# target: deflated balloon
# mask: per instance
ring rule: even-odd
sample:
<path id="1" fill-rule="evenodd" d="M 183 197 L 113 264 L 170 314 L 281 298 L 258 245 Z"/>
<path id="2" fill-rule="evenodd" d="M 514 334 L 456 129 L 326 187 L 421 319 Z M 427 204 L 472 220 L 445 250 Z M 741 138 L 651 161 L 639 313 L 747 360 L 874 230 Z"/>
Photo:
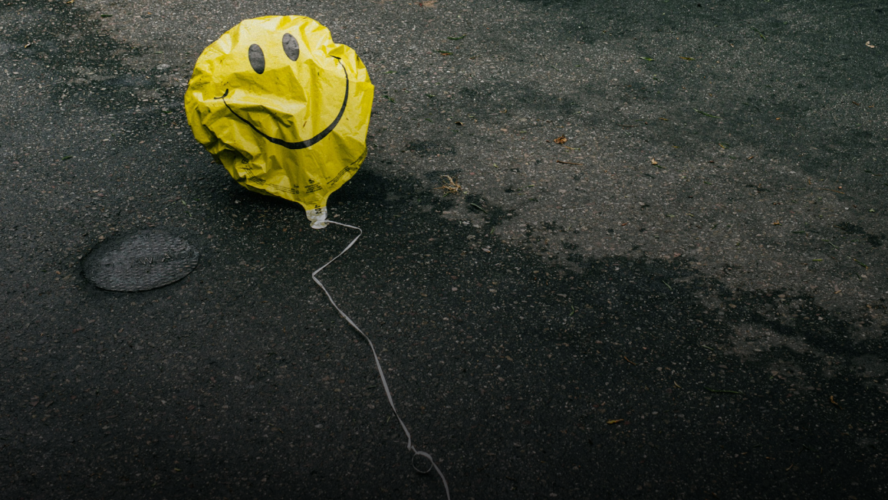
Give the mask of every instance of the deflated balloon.
<path id="1" fill-rule="evenodd" d="M 324 227 L 327 198 L 355 174 L 366 156 L 366 141 L 374 89 L 364 64 L 351 48 L 333 42 L 329 30 L 310 18 L 299 16 L 271 16 L 243 21 L 206 48 L 198 59 L 185 96 L 186 115 L 195 137 L 225 167 L 235 180 L 248 189 L 301 203 L 314 227 Z"/>

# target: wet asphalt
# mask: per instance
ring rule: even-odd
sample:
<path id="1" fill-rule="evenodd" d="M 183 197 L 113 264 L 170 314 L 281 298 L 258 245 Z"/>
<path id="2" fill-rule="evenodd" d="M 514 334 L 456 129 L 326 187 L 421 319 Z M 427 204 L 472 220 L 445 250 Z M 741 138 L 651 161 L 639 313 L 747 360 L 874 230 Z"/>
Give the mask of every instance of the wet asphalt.
<path id="1" fill-rule="evenodd" d="M 405 438 L 388 408 L 368 347 L 335 312 L 311 280 L 311 272 L 339 252 L 353 235 L 339 227 L 312 231 L 299 206 L 243 190 L 191 137 L 181 102 L 194 61 L 207 44 L 242 19 L 269 14 L 303 14 L 316 18 L 362 57 L 377 88 L 367 158 L 358 174 L 330 198 L 332 218 L 364 229 L 360 243 L 320 276 L 340 305 L 373 338 L 397 404 L 418 446 L 435 456 L 457 498 L 883 498 L 886 485 L 886 329 L 888 172 L 883 161 L 888 140 L 885 88 L 888 7 L 872 2 L 640 2 L 624 7 L 612 2 L 546 1 L 140 2 L 35 0 L 0 2 L 0 56 L 3 60 L 0 141 L 0 490 L 8 498 L 444 498 L 438 478 L 413 473 Z M 197 269 L 179 282 L 154 290 L 129 294 L 99 290 L 83 278 L 82 259 L 102 241 L 152 227 L 183 238 L 201 253 Z M 462 187 L 455 195 L 442 188 L 448 175 Z"/>

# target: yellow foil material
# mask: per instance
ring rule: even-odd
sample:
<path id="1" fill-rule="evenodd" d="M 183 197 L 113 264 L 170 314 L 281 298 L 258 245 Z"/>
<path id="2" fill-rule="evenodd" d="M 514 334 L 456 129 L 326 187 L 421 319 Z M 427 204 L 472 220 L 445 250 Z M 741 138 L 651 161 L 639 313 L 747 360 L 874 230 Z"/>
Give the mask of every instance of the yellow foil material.
<path id="1" fill-rule="evenodd" d="M 229 172 L 236 181 L 250 190 L 281 197 L 302 204 L 311 220 L 317 222 L 325 220 L 327 198 L 354 175 L 366 156 L 366 141 L 374 89 L 364 65 L 353 49 L 333 42 L 329 30 L 310 18 L 299 16 L 270 16 L 242 21 L 206 48 L 197 61 L 185 97 L 186 114 L 195 137 Z"/>

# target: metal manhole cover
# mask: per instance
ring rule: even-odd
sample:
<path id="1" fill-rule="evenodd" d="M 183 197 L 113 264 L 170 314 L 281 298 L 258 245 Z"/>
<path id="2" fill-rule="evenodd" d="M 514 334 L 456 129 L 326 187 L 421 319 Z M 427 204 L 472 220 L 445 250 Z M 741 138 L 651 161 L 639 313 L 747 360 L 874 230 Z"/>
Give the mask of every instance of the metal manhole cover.
<path id="1" fill-rule="evenodd" d="M 191 273 L 198 263 L 199 253 L 186 241 L 161 230 L 141 230 L 134 233 L 112 238 L 100 244 L 91 251 L 83 261 L 84 277 L 96 286 L 105 290 L 134 292 L 154 289 L 176 282 Z"/>

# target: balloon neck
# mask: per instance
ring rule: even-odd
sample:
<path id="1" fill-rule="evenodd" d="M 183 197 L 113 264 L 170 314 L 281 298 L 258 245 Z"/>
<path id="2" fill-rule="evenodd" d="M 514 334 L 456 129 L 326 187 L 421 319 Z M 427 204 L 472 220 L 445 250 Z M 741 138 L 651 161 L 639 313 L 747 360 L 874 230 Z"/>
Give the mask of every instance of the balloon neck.
<path id="1" fill-rule="evenodd" d="M 314 229 L 323 229 L 328 225 L 327 220 L 327 212 L 326 207 L 320 207 L 310 210 L 306 210 L 306 214 L 307 218 L 311 221 L 311 227 Z"/>

